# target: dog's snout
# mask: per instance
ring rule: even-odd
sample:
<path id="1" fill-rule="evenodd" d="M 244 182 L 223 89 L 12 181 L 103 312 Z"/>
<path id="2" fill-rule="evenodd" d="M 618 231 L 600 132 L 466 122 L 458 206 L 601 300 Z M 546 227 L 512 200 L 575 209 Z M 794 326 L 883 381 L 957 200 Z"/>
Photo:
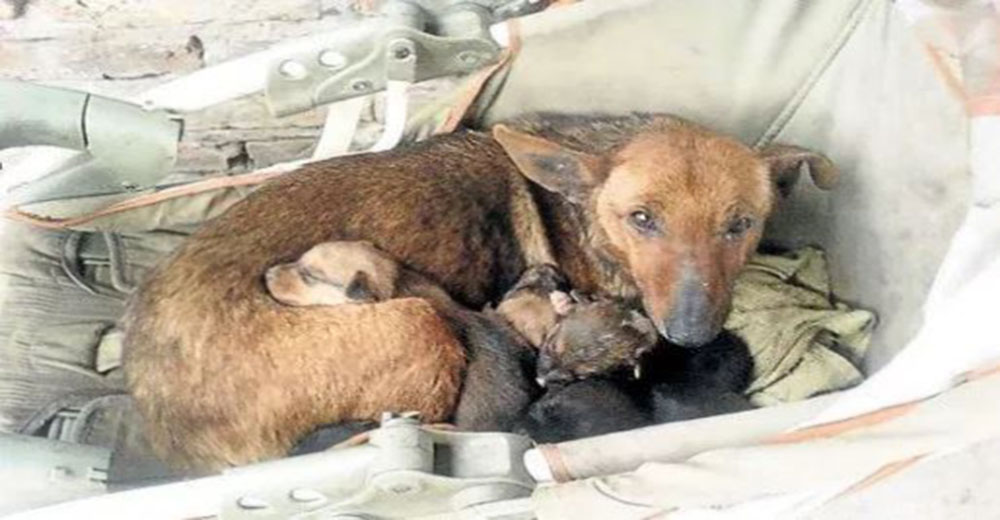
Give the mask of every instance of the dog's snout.
<path id="1" fill-rule="evenodd" d="M 714 307 L 710 299 L 706 283 L 690 268 L 685 268 L 670 314 L 658 326 L 660 333 L 670 342 L 683 347 L 698 347 L 712 340 L 718 331 L 715 316 Z"/>

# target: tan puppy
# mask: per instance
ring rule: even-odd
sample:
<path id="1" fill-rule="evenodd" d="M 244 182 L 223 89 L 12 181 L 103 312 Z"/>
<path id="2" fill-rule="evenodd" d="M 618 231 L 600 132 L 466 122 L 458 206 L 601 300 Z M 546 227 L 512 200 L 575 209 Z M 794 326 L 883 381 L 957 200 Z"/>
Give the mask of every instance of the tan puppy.
<path id="1" fill-rule="evenodd" d="M 275 265 L 265 272 L 265 281 L 268 291 L 277 301 L 289 306 L 322 306 L 382 302 L 393 298 L 410 297 L 426 298 L 440 306 L 458 306 L 444 290 L 424 277 L 402 266 L 387 254 L 366 241 L 336 241 L 317 244 L 294 262 Z M 539 265 L 528 268 L 513 288 L 506 293 L 495 311 L 534 347 L 538 348 L 557 322 L 558 315 L 550 299 L 553 292 L 569 298 L 568 294 L 560 291 L 568 286 L 565 277 L 552 265 Z"/>

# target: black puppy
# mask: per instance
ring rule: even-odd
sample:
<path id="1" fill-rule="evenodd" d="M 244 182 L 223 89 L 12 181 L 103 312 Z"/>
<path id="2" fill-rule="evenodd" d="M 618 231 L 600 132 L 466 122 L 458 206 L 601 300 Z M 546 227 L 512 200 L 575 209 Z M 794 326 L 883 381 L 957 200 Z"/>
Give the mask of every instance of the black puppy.
<path id="1" fill-rule="evenodd" d="M 537 442 L 552 443 L 599 435 L 646 426 L 653 423 L 649 411 L 641 409 L 631 391 L 631 383 L 618 377 L 599 376 L 565 383 L 559 383 L 550 387 L 543 397 L 530 406 L 513 431 L 530 437 Z"/>
<path id="2" fill-rule="evenodd" d="M 725 331 L 708 345 L 693 350 L 667 345 L 652 352 L 642 361 L 647 377 L 648 390 L 647 403 L 655 422 L 660 423 L 692 419 L 747 410 L 754 407 L 743 394 L 749 384 L 753 366 L 753 360 L 747 347 L 743 341 Z"/>
<path id="3" fill-rule="evenodd" d="M 661 343 L 641 359 L 644 374 L 641 380 L 635 381 L 625 371 L 552 385 L 545 394 L 528 408 L 515 431 L 529 436 L 538 442 L 552 443 L 599 435 L 656 424 L 693 419 L 747 410 L 754 407 L 742 393 L 749 383 L 753 362 L 748 349 L 743 342 L 731 334 L 724 333 L 711 343 L 697 349 L 686 349 Z"/>

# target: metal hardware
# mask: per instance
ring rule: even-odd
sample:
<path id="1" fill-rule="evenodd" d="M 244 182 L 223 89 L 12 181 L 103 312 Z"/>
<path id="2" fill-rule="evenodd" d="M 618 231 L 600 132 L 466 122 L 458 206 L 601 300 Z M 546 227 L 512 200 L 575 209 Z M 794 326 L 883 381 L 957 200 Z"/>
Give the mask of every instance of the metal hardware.
<path id="1" fill-rule="evenodd" d="M 377 520 L 449 513 L 492 502 L 526 497 L 533 491 L 534 483 L 522 464 L 523 453 L 532 445 L 529 439 L 512 434 L 446 432 L 424 429 L 413 414 L 398 415 L 389 414 L 383 417 L 381 427 L 373 432 L 367 445 L 292 458 L 232 470 L 226 475 L 244 484 L 225 498 L 221 514 L 221 519 L 280 519 L 315 520 L 331 518 Z"/>
<path id="2" fill-rule="evenodd" d="M 401 0 L 393 0 L 385 3 L 379 16 L 361 20 L 353 27 L 296 41 L 274 49 L 274 57 L 267 73 L 265 92 L 270 110 L 277 116 L 288 115 L 325 104 L 383 90 L 389 81 L 417 82 L 437 77 L 468 73 L 495 62 L 499 58 L 500 46 L 489 36 L 489 27 L 495 18 L 489 7 L 470 2 L 446 1 L 420 3 Z"/>
<path id="3" fill-rule="evenodd" d="M 28 145 L 51 145 L 86 151 L 89 156 L 65 168 L 11 190 L 5 202 L 15 204 L 92 194 L 113 193 L 151 187 L 165 175 L 176 159 L 177 144 L 181 131 L 181 123 L 162 111 L 149 111 L 138 105 L 72 90 L 0 79 L 0 104 L 4 107 L 0 114 L 0 149 Z"/>

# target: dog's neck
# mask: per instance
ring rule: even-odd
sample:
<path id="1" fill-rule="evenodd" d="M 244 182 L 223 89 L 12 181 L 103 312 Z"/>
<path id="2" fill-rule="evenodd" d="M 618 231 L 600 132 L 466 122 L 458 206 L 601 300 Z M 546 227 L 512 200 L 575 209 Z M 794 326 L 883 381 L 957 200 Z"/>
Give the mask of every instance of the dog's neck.
<path id="1" fill-rule="evenodd" d="M 557 265 L 568 277 L 573 288 L 587 293 L 604 294 L 627 300 L 637 300 L 640 295 L 634 281 L 611 251 L 605 234 L 593 224 L 587 208 L 568 202 L 564 197 L 547 191 L 537 186 L 532 186 L 542 220 L 546 223 L 551 250 Z"/>

